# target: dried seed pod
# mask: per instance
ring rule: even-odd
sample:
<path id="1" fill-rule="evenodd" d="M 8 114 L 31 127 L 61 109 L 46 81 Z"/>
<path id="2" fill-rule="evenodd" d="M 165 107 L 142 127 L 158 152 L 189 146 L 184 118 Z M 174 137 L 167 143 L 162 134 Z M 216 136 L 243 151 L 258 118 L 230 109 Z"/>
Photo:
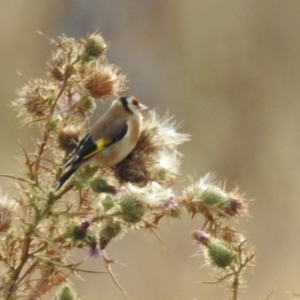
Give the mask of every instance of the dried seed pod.
<path id="1" fill-rule="evenodd" d="M 62 128 L 59 130 L 57 138 L 58 140 L 58 144 L 60 148 L 68 153 L 72 151 L 77 144 L 79 140 L 80 131 L 79 128 L 73 127 L 75 126 L 70 125 Z"/>

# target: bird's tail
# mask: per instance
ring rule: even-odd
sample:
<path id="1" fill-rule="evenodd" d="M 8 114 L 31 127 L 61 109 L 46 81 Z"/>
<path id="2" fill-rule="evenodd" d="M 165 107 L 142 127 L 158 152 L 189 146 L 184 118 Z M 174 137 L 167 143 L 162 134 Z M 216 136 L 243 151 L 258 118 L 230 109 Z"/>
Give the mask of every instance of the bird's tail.
<path id="1" fill-rule="evenodd" d="M 64 173 L 57 181 L 54 186 L 55 190 L 59 190 L 62 186 L 71 176 L 72 175 L 77 171 L 78 167 L 72 166 L 71 166 L 69 170 Z"/>

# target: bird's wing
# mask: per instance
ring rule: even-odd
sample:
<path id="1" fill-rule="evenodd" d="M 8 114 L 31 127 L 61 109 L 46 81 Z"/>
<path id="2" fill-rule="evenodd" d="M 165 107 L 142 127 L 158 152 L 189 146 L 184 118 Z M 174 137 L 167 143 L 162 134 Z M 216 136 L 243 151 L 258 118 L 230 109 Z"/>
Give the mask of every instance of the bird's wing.
<path id="1" fill-rule="evenodd" d="M 126 134 L 128 130 L 127 119 L 118 119 L 120 120 L 115 120 L 111 123 L 107 123 L 101 128 L 102 123 L 96 124 L 97 128 L 95 126 L 91 133 L 86 135 L 78 144 L 72 153 L 67 157 L 66 161 L 63 166 L 66 167 L 80 162 L 92 156 L 113 144 L 122 139 Z"/>

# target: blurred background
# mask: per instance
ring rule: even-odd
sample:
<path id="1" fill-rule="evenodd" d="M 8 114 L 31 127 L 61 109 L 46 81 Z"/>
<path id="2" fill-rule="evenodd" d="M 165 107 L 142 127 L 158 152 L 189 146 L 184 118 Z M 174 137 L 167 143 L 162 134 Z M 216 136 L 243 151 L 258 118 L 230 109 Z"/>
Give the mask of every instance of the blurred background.
<path id="1" fill-rule="evenodd" d="M 29 150 L 34 129 L 21 128 L 15 112 L 8 106 L 16 96 L 15 91 L 23 86 L 28 78 L 45 77 L 46 63 L 52 49 L 47 40 L 37 34 L 37 29 L 53 38 L 62 34 L 80 39 L 98 29 L 110 45 L 108 56 L 110 62 L 119 65 L 130 80 L 128 93 L 136 95 L 142 102 L 163 114 L 167 111 L 182 123 L 181 131 L 192 134 L 192 141 L 182 146 L 180 150 L 184 155 L 182 162 L 182 184 L 189 184 L 187 177 L 191 174 L 199 177 L 213 171 L 218 179 L 226 179 L 228 190 L 238 184 L 247 197 L 255 200 L 250 207 L 251 218 L 235 225 L 247 233 L 257 252 L 257 266 L 246 273 L 247 285 L 240 298 L 246 300 L 265 298 L 274 290 L 273 299 L 291 299 L 289 292 L 300 293 L 300 265 L 299 261 L 300 245 L 300 186 L 299 182 L 300 160 L 300 83 L 300 2 L 296 0 L 274 1 L 249 0 L 207 1 L 156 0 L 64 1 L 59 0 L 45 1 L 22 0 L 16 1 L 0 0 L 0 77 L 2 82 L 0 92 L 0 124 L 1 148 L 0 173 L 18 174 L 22 165 L 14 158 L 21 155 L 19 140 Z M 160 234 L 163 240 L 163 245 L 152 235 L 141 232 L 127 234 L 122 240 L 112 243 L 108 248 L 108 254 L 126 266 L 116 265 L 114 269 L 122 286 L 132 300 L 148 300 L 225 299 L 224 289 L 216 285 L 205 285 L 200 282 L 214 279 L 204 266 L 202 257 L 191 257 L 199 248 L 190 241 L 190 231 L 201 226 L 202 219 L 191 220 L 185 215 L 181 220 L 173 220 L 161 224 Z M 107 275 L 83 275 L 82 280 L 74 279 L 76 289 L 84 299 L 125 299 Z M 84 266 L 102 270 L 102 261 L 89 259 Z M 9 182 L 1 179 L 4 190 L 9 190 Z M 17 71 L 21 72 L 26 78 L 16 75 Z M 83 249 L 78 255 L 86 255 Z"/>

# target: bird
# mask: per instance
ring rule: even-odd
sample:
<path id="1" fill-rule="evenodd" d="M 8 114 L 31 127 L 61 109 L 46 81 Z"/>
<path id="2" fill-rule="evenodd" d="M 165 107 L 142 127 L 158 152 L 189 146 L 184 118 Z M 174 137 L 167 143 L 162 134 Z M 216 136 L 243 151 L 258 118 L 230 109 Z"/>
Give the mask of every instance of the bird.
<path id="1" fill-rule="evenodd" d="M 113 167 L 127 157 L 134 148 L 137 143 L 141 133 L 143 121 L 142 112 L 147 109 L 147 106 L 141 104 L 137 98 L 133 96 L 124 96 L 118 98 L 113 101 L 109 109 L 94 125 L 90 131 L 83 137 L 66 158 L 62 164 L 62 168 L 66 169 L 62 176 L 57 180 L 54 186 L 56 190 L 60 189 L 69 178 L 81 167 L 86 165 L 104 167 Z"/>

